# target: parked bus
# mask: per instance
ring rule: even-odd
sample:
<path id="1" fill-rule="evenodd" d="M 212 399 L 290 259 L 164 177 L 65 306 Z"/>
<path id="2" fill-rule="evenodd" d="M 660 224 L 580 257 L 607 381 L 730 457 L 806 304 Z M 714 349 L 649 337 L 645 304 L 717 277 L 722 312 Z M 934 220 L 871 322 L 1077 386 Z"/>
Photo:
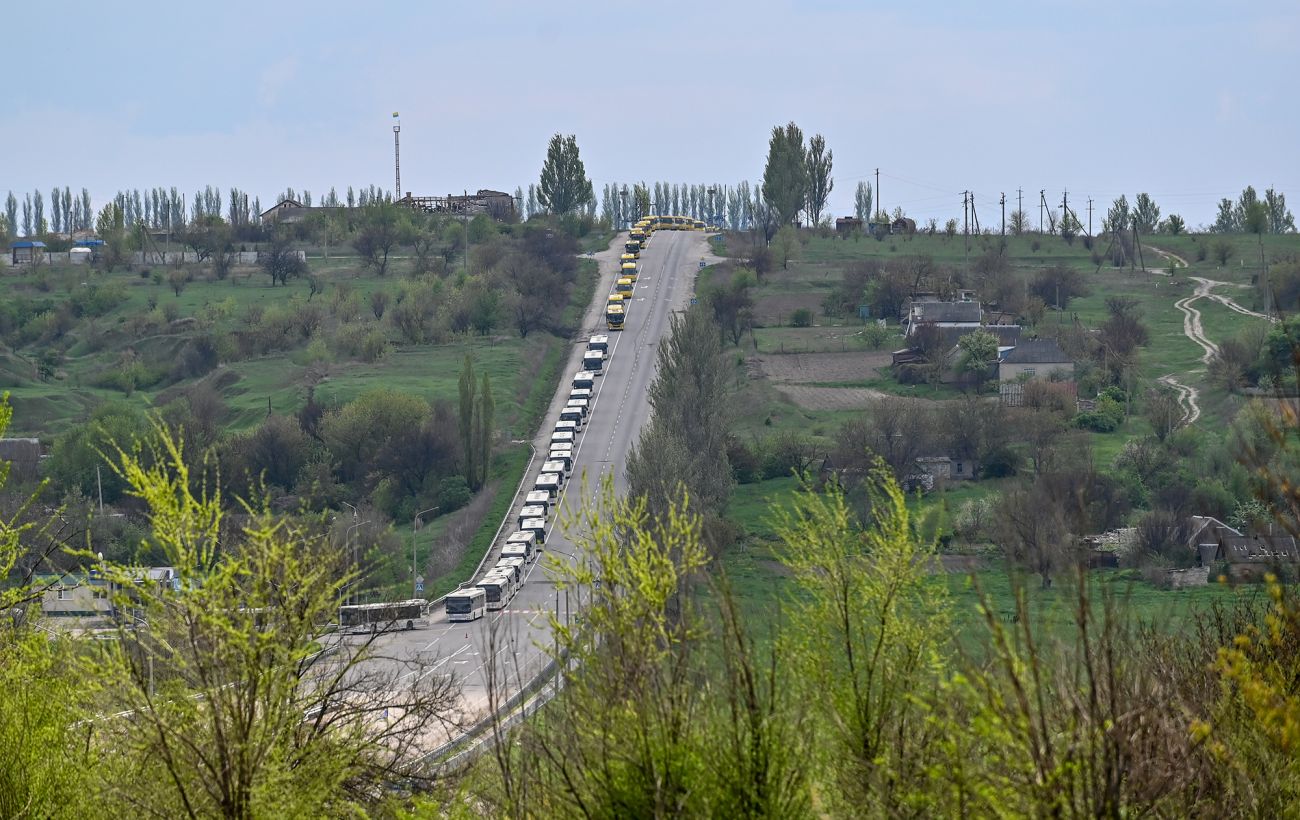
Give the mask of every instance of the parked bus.
<path id="1" fill-rule="evenodd" d="M 607 354 L 609 346 L 609 337 L 604 334 L 595 334 L 590 337 L 587 346 L 587 350 L 599 351 Z"/>
<path id="2" fill-rule="evenodd" d="M 536 556 L 537 552 L 530 552 L 528 547 L 522 543 L 506 543 L 501 550 L 501 558 L 517 558 L 526 561 L 532 561 Z"/>
<path id="3" fill-rule="evenodd" d="M 562 461 L 552 460 L 548 460 L 541 467 L 543 474 L 555 474 L 560 476 L 560 481 L 562 487 L 563 485 L 566 472 L 566 464 Z"/>
<path id="4" fill-rule="evenodd" d="M 554 445 L 558 443 L 573 443 L 577 437 L 572 430 L 556 430 L 551 435 L 551 444 Z"/>
<path id="5" fill-rule="evenodd" d="M 593 392 L 591 388 L 587 387 L 572 387 L 570 391 L 569 398 L 570 401 L 579 399 L 590 400 L 593 396 Z"/>
<path id="6" fill-rule="evenodd" d="M 634 263 L 626 263 L 621 265 L 619 277 L 628 279 L 635 283 L 637 280 L 639 274 L 637 265 Z"/>
<path id="7" fill-rule="evenodd" d="M 531 559 L 537 551 L 538 546 L 535 534 L 529 531 L 519 530 L 511 534 L 507 539 L 506 546 L 519 546 L 525 549 L 525 557 Z"/>
<path id="8" fill-rule="evenodd" d="M 530 506 L 539 506 L 543 509 L 545 515 L 548 510 L 551 502 L 551 498 L 549 492 L 533 490 L 528 492 L 525 496 L 525 505 Z"/>
<path id="9" fill-rule="evenodd" d="M 566 403 L 565 407 L 571 407 L 580 410 L 585 420 L 585 418 L 589 415 L 590 407 L 590 401 L 583 398 L 570 398 Z"/>
<path id="10" fill-rule="evenodd" d="M 562 481 L 561 477 L 554 473 L 543 473 L 535 480 L 534 489 L 547 491 L 554 497 L 558 496 Z"/>
<path id="11" fill-rule="evenodd" d="M 513 585 L 510 579 L 504 575 L 490 573 L 475 585 L 485 592 L 486 606 L 488 610 L 499 610 L 504 608 L 508 603 L 513 593 Z"/>
<path id="12" fill-rule="evenodd" d="M 557 421 L 554 429 L 557 431 L 571 431 L 575 433 L 580 432 L 581 422 L 570 419 L 564 419 L 562 418 Z"/>
<path id="13" fill-rule="evenodd" d="M 503 575 L 511 581 L 512 589 L 517 590 L 522 584 L 524 579 L 525 559 L 512 558 L 503 558 L 489 571 L 488 575 Z"/>
<path id="14" fill-rule="evenodd" d="M 623 307 L 618 304 L 611 304 L 607 306 L 606 318 L 607 324 L 607 329 L 611 331 L 619 331 L 623 330 L 625 322 L 625 313 Z"/>
<path id="15" fill-rule="evenodd" d="M 585 370 L 598 374 L 603 372 L 605 356 L 603 352 L 596 350 L 585 350 L 583 356 L 582 365 Z"/>
<path id="16" fill-rule="evenodd" d="M 482 617 L 486 610 L 486 591 L 479 587 L 461 588 L 448 594 L 445 599 L 445 609 L 448 621 L 452 622 L 465 621 L 472 621 Z"/>
<path id="17" fill-rule="evenodd" d="M 404 601 L 339 606 L 339 624 L 341 633 L 374 633 L 398 630 L 408 630 L 429 625 L 426 613 L 427 601 L 420 599 L 411 599 Z"/>
<path id="18" fill-rule="evenodd" d="M 561 409 L 559 420 L 562 421 L 576 421 L 580 427 L 584 420 L 584 414 L 581 407 L 575 407 L 567 405 Z"/>
<path id="19" fill-rule="evenodd" d="M 573 456 L 571 450 L 560 450 L 552 449 L 547 457 L 547 463 L 558 463 L 562 465 L 566 473 L 570 473 L 572 469 Z M 543 515 L 545 513 L 543 508 Z"/>
<path id="20" fill-rule="evenodd" d="M 584 370 L 577 373 L 573 379 L 572 383 L 574 388 L 584 388 L 590 390 L 594 389 L 595 374 L 589 371 Z"/>
<path id="21" fill-rule="evenodd" d="M 615 292 L 622 293 L 626 296 L 631 294 L 634 290 L 634 282 L 632 278 L 625 276 L 618 279 L 615 285 Z"/>
<path id="22" fill-rule="evenodd" d="M 546 523 L 545 519 L 539 518 L 533 518 L 522 521 L 521 530 L 527 532 L 531 532 L 535 535 L 538 544 L 545 544 L 546 532 Z"/>
<path id="23" fill-rule="evenodd" d="M 544 518 L 546 513 L 545 507 L 538 505 L 526 505 L 521 510 L 518 517 L 518 521 L 521 528 L 524 521 L 529 519 L 540 518 Z"/>

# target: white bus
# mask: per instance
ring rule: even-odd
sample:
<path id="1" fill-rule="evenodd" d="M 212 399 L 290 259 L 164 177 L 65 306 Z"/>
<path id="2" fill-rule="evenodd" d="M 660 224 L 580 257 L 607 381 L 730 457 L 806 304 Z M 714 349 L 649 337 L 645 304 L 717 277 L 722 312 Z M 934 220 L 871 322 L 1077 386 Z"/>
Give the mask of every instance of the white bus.
<path id="1" fill-rule="evenodd" d="M 538 544 L 544 544 L 546 535 L 546 523 L 545 519 L 539 518 L 525 519 L 520 526 L 520 531 L 531 532 L 535 535 Z"/>
<path id="2" fill-rule="evenodd" d="M 489 573 L 489 575 L 504 575 L 510 578 L 514 588 L 517 589 L 523 584 L 523 574 L 526 563 L 523 559 L 513 558 L 504 558 L 499 560 Z"/>
<path id="3" fill-rule="evenodd" d="M 533 532 L 524 530 L 518 530 L 510 535 L 507 539 L 505 547 L 518 545 L 524 548 L 524 556 L 531 559 L 538 548 L 537 538 Z"/>
<path id="4" fill-rule="evenodd" d="M 598 374 L 603 373 L 604 365 L 604 353 L 597 350 L 588 350 L 583 355 L 583 368 L 588 371 Z"/>
<path id="5" fill-rule="evenodd" d="M 543 516 L 548 512 L 551 501 L 550 492 L 539 490 L 528 491 L 525 497 L 525 506 L 539 506 L 543 508 Z"/>
<path id="6" fill-rule="evenodd" d="M 556 423 L 554 430 L 557 432 L 568 431 L 575 433 L 580 432 L 581 422 L 580 416 L 576 419 L 567 419 L 562 416 Z"/>
<path id="7" fill-rule="evenodd" d="M 573 458 L 571 450 L 552 449 L 547 458 L 547 463 L 555 462 L 562 463 L 565 473 L 571 473 L 572 469 Z"/>
<path id="8" fill-rule="evenodd" d="M 609 339 L 608 335 L 602 334 L 591 335 L 589 339 L 587 347 L 588 350 L 599 351 L 603 353 L 607 351 Z"/>
<path id="9" fill-rule="evenodd" d="M 567 443 L 572 444 L 576 439 L 576 435 L 572 430 L 562 429 L 557 429 L 551 434 L 550 441 L 552 446 L 558 443 Z"/>
<path id="10" fill-rule="evenodd" d="M 448 594 L 445 599 L 445 610 L 449 622 L 472 621 L 482 617 L 486 610 L 486 592 L 481 588 L 477 587 L 461 588 Z"/>
<path id="11" fill-rule="evenodd" d="M 562 480 L 561 476 L 555 473 L 541 473 L 535 481 L 534 490 L 540 490 L 549 492 L 553 497 L 557 496 L 562 484 Z"/>
<path id="12" fill-rule="evenodd" d="M 589 371 L 584 370 L 577 373 L 574 378 L 572 384 L 574 389 L 579 389 L 584 388 L 590 390 L 594 390 L 594 384 L 595 374 Z"/>
<path id="13" fill-rule="evenodd" d="M 486 606 L 488 610 L 501 610 L 508 604 L 513 592 L 513 583 L 508 576 L 491 572 L 475 585 L 484 591 L 486 599 Z"/>
<path id="14" fill-rule="evenodd" d="M 571 407 L 581 409 L 584 418 L 588 415 L 590 408 L 590 401 L 587 399 L 578 399 L 570 398 L 566 403 L 565 407 Z"/>
<path id="15" fill-rule="evenodd" d="M 408 630 L 419 627 L 425 627 L 429 624 L 426 612 L 427 601 L 420 599 L 412 599 L 404 601 L 340 606 L 339 613 L 340 631 L 346 633 L 374 633 L 398 630 Z"/>
<path id="16" fill-rule="evenodd" d="M 575 429 L 580 429 L 585 417 L 584 409 L 581 406 L 567 405 L 561 409 L 559 419 L 561 422 L 566 421 L 571 421 L 578 425 Z"/>
<path id="17" fill-rule="evenodd" d="M 545 518 L 546 514 L 546 508 L 539 505 L 525 505 L 521 510 L 518 517 L 518 521 L 521 527 L 524 521 L 528 519 Z"/>
<path id="18" fill-rule="evenodd" d="M 591 388 L 587 387 L 574 387 L 570 389 L 569 400 L 571 401 L 577 399 L 591 400 L 593 396 L 593 392 Z"/>
<path id="19" fill-rule="evenodd" d="M 567 470 L 567 465 L 562 461 L 548 459 L 541 467 L 542 474 L 557 474 L 560 478 L 560 486 L 563 487 Z"/>

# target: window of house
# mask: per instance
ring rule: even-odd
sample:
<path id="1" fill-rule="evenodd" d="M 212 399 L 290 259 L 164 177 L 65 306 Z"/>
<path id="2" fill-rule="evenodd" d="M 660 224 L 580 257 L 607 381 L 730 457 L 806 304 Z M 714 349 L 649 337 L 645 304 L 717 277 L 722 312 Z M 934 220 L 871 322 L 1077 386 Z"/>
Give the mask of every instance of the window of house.
<path id="1" fill-rule="evenodd" d="M 957 462 L 957 468 L 956 470 L 957 474 L 962 474 L 964 470 L 964 463 L 960 462 Z"/>
<path id="2" fill-rule="evenodd" d="M 103 590 L 93 590 L 93 599 L 107 599 L 107 592 Z"/>
<path id="3" fill-rule="evenodd" d="M 69 589 L 65 589 L 61 588 L 57 590 L 57 600 L 67 600 L 71 599 L 72 595 L 71 596 L 72 591 Z"/>
<path id="4" fill-rule="evenodd" d="M 1036 373 L 1036 370 L 1033 368 L 1027 368 L 1022 372 L 1027 376 L 1033 377 Z"/>

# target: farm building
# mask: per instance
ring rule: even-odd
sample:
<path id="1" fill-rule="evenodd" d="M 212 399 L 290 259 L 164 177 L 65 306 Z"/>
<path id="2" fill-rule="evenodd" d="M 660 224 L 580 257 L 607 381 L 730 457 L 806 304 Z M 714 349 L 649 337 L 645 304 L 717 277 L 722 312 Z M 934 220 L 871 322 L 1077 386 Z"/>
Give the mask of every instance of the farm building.
<path id="1" fill-rule="evenodd" d="M 1003 382 L 1016 381 L 1022 378 L 1074 378 L 1074 363 L 1055 341 L 1050 339 L 1035 339 L 1020 342 L 1008 353 L 1001 358 L 998 369 L 998 379 Z"/>
<path id="2" fill-rule="evenodd" d="M 39 263 L 44 257 L 46 244 L 38 240 L 19 240 L 10 244 L 12 265 L 33 264 Z"/>

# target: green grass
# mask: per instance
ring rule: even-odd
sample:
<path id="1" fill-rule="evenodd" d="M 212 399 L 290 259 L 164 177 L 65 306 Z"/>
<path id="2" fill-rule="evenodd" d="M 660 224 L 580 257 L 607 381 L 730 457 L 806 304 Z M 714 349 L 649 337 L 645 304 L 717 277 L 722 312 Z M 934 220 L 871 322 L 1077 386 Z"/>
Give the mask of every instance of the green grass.
<path id="1" fill-rule="evenodd" d="M 461 583 L 467 581 L 489 547 L 501 521 L 509 512 L 514 493 L 527 465 L 530 452 L 528 446 L 513 446 L 497 453 L 494 457 L 489 479 L 495 488 L 492 502 L 482 524 L 470 542 L 456 568 L 447 574 L 426 581 L 426 597 L 433 599 L 441 596 L 454 589 Z"/>

